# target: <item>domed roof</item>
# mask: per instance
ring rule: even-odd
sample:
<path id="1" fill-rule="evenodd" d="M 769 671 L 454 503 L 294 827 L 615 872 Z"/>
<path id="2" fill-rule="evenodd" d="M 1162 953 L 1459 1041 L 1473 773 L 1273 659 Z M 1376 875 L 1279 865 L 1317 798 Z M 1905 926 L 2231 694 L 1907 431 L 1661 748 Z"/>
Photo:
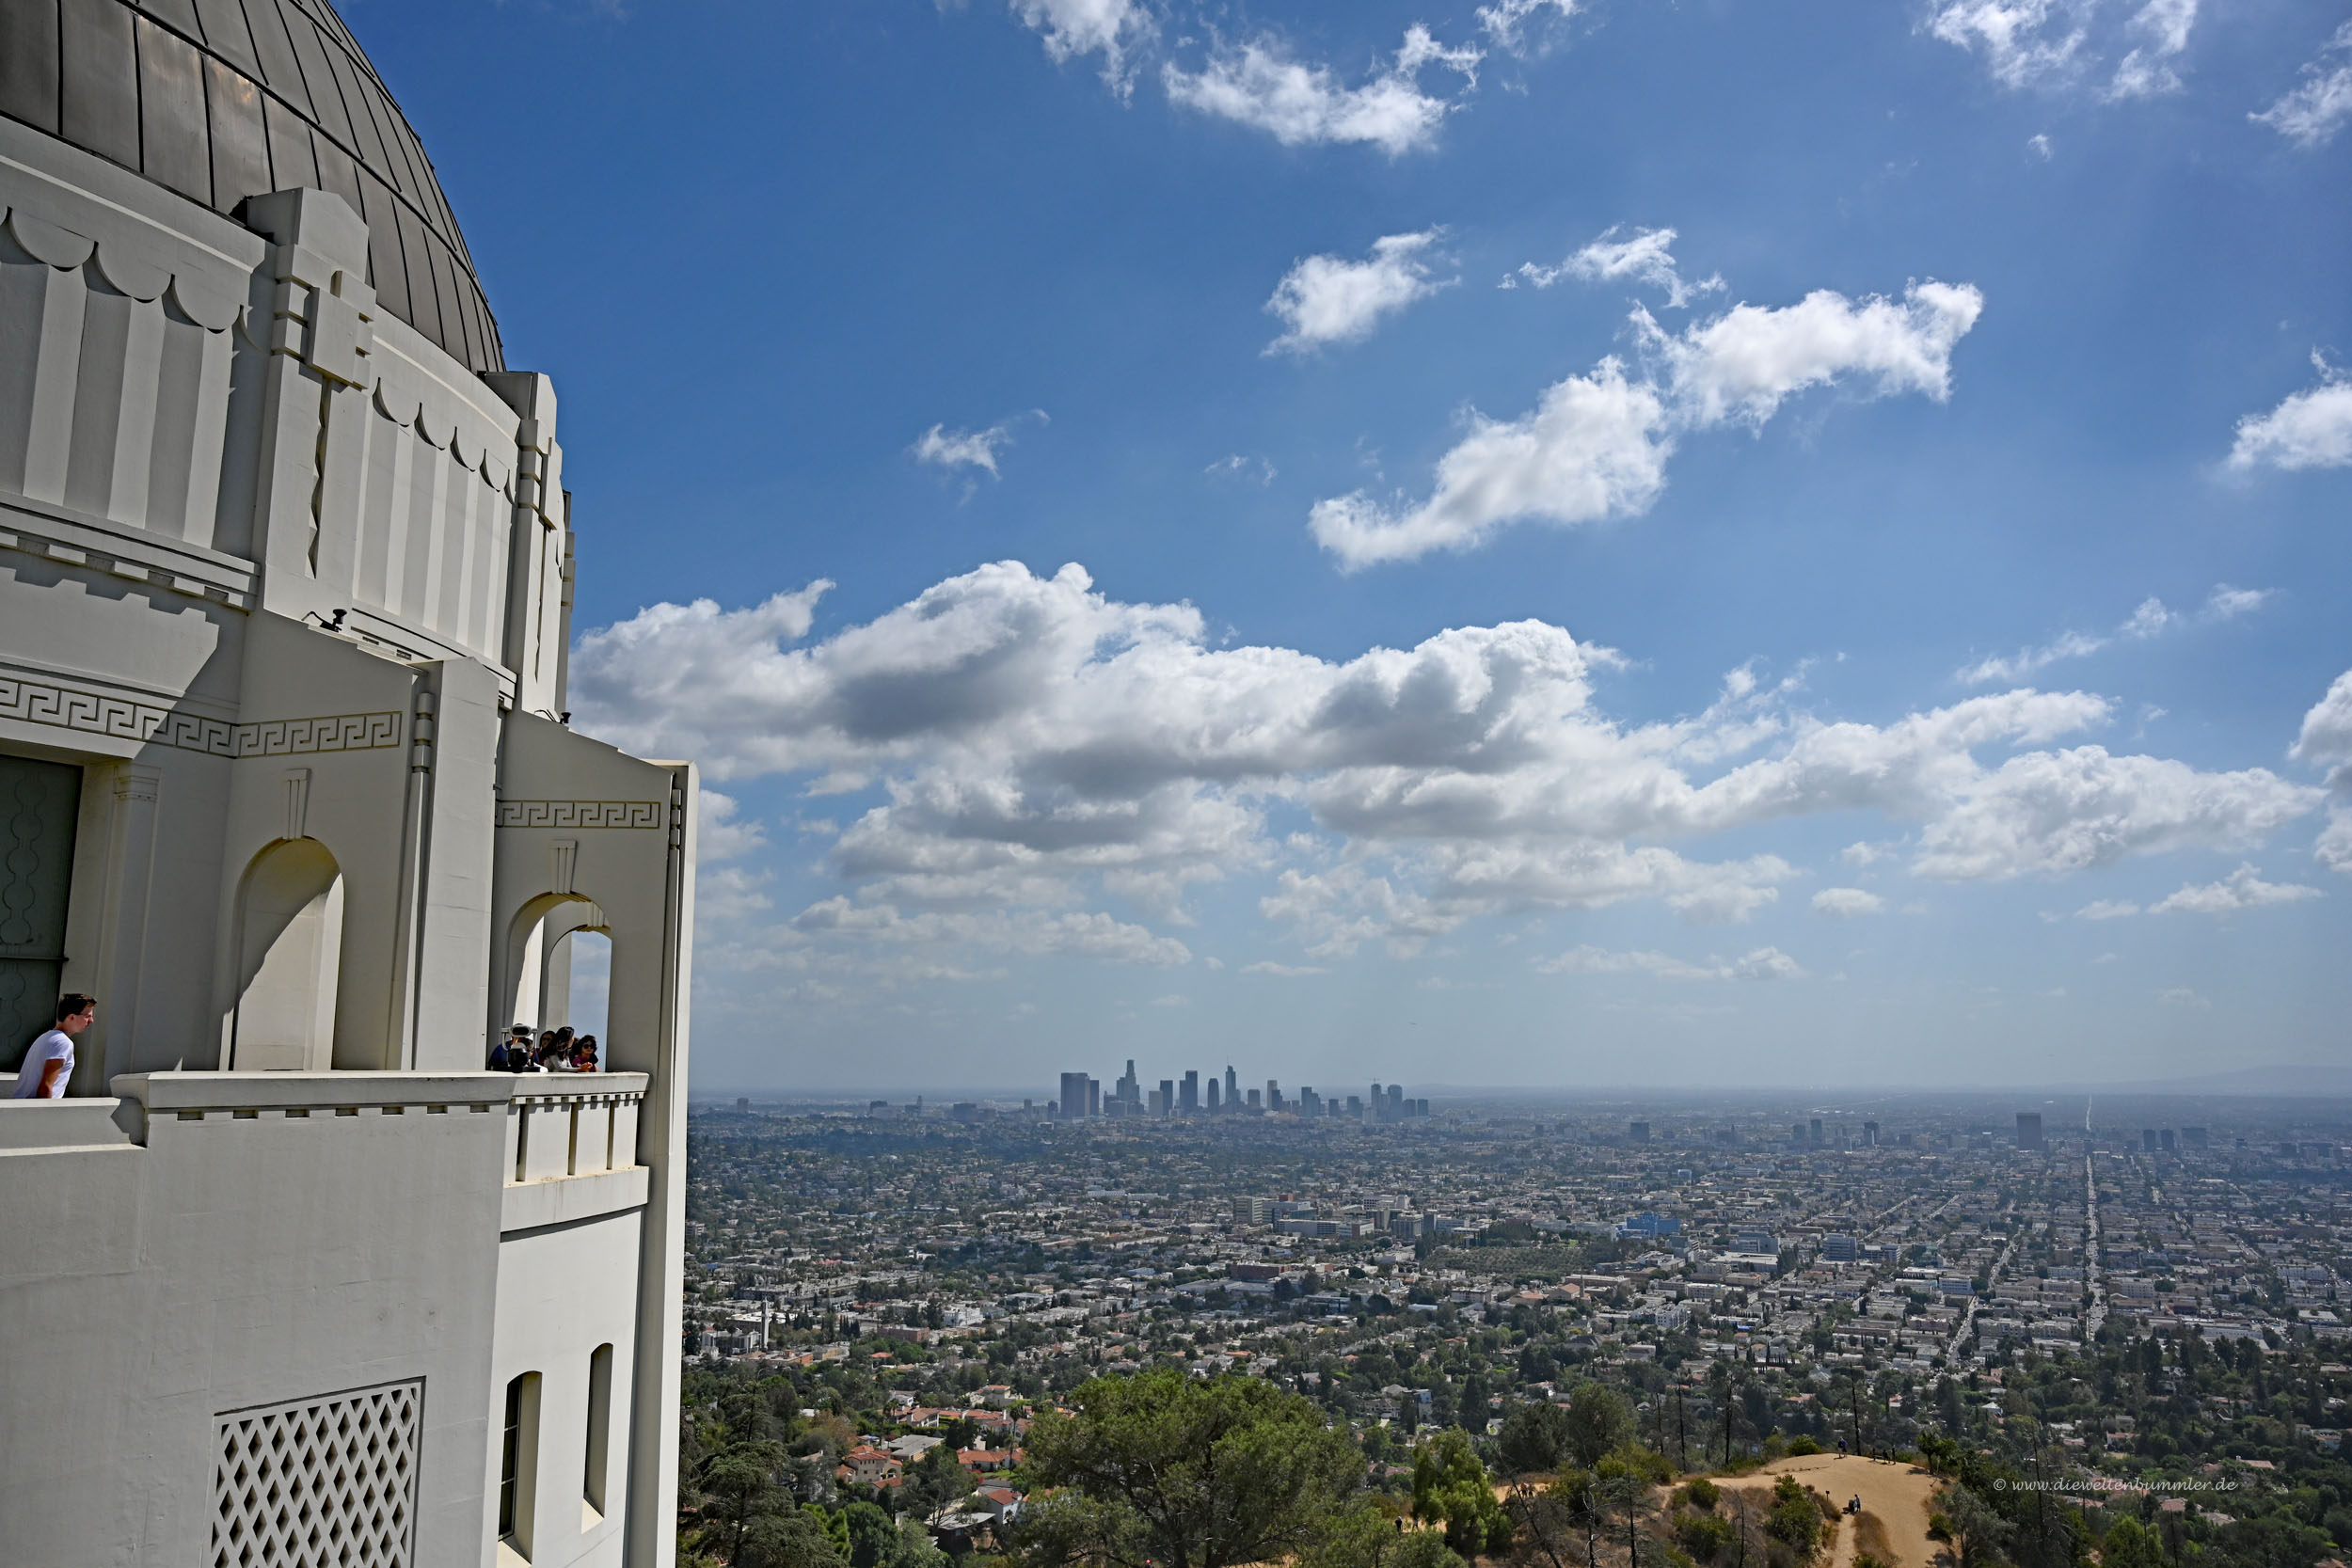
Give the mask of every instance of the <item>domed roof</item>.
<path id="1" fill-rule="evenodd" d="M 226 214 L 247 196 L 303 185 L 336 192 L 365 218 L 370 233 L 370 279 L 380 304 L 478 372 L 504 368 L 498 334 L 453 215 L 416 135 L 327 0 L 0 0 L 0 113 L 107 159 Z"/>

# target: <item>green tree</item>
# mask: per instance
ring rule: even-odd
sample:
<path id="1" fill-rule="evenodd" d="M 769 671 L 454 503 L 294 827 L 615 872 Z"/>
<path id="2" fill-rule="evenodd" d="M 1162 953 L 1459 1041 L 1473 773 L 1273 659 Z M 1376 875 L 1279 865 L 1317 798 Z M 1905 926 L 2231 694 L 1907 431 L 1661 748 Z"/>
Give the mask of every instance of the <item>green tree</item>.
<path id="1" fill-rule="evenodd" d="M 782 1512 L 766 1513 L 749 1522 L 737 1550 L 727 1557 L 732 1568 L 846 1568 L 846 1560 L 836 1541 L 820 1520 L 804 1509 L 792 1509 Z"/>
<path id="2" fill-rule="evenodd" d="M 1493 1482 L 1461 1428 L 1447 1428 L 1417 1450 L 1413 1474 L 1413 1513 L 1419 1520 L 1442 1525 L 1447 1546 L 1466 1557 L 1506 1551 L 1512 1537 L 1512 1521 L 1496 1497 Z"/>
<path id="3" fill-rule="evenodd" d="M 1566 1410 L 1567 1452 L 1579 1467 L 1590 1469 L 1630 1438 L 1633 1431 L 1633 1413 L 1623 1396 L 1600 1384 L 1588 1382 L 1578 1386 L 1571 1395 Z"/>
<path id="4" fill-rule="evenodd" d="M 1728 1553 L 1734 1544 L 1735 1532 L 1730 1521 L 1718 1517 L 1695 1513 L 1682 1515 L 1675 1524 L 1676 1540 L 1691 1557 L 1701 1562 L 1710 1562 Z"/>
<path id="5" fill-rule="evenodd" d="M 889 1514 L 874 1503 L 862 1501 L 851 1504 L 840 1512 L 849 1544 L 848 1558 L 850 1568 L 888 1568 L 898 1546 L 898 1530 Z"/>
<path id="6" fill-rule="evenodd" d="M 1804 1487 L 1791 1477 L 1784 1475 L 1775 1483 L 1772 1504 L 1763 1527 L 1767 1534 L 1784 1544 L 1799 1562 L 1809 1561 L 1817 1550 L 1824 1523 L 1820 1508 Z"/>
<path id="7" fill-rule="evenodd" d="M 1496 1444 L 1499 1465 L 1509 1476 L 1548 1473 L 1557 1469 L 1568 1452 L 1569 1422 L 1566 1411 L 1548 1402 L 1518 1406 L 1507 1416 Z"/>
<path id="8" fill-rule="evenodd" d="M 897 1527 L 897 1540 L 891 1555 L 885 1560 L 886 1568 L 946 1568 L 949 1557 L 935 1544 L 927 1528 L 914 1520 L 900 1520 Z"/>
<path id="9" fill-rule="evenodd" d="M 2123 1518 L 2109 1528 L 2102 1544 L 2101 1559 L 2104 1568 L 2165 1568 L 2161 1544 L 2155 1535 L 2135 1519 Z"/>
<path id="10" fill-rule="evenodd" d="M 1357 1493 L 1361 1462 L 1349 1437 L 1329 1428 L 1311 1402 L 1261 1380 L 1228 1376 L 1198 1381 L 1172 1367 L 1089 1381 L 1072 1394 L 1073 1416 L 1041 1415 L 1027 1435 L 1025 1468 L 1036 1486 L 1062 1489 L 1026 1514 L 1014 1533 L 1014 1553 L 1032 1568 L 1092 1560 L 1122 1568 L 1212 1568 L 1293 1557 L 1313 1545 L 1345 1511 Z"/>
<path id="11" fill-rule="evenodd" d="M 940 1510 L 968 1496 L 975 1486 L 970 1473 L 961 1466 L 955 1448 L 944 1442 L 927 1450 L 914 1465 L 902 1472 L 902 1495 L 909 1510 L 919 1519 L 929 1519 Z"/>
<path id="12" fill-rule="evenodd" d="M 1447 1545 L 1440 1531 L 1406 1529 L 1398 1518 L 1368 1505 L 1340 1515 L 1319 1541 L 1297 1560 L 1297 1568 L 1466 1568 L 1463 1558 Z"/>
<path id="13" fill-rule="evenodd" d="M 1941 1511 L 1952 1539 L 1957 1568 L 1975 1568 L 1998 1557 L 2003 1544 L 2013 1532 L 2013 1527 L 1970 1486 L 1956 1484 L 1947 1487 L 1943 1495 Z"/>
<path id="14" fill-rule="evenodd" d="M 788 1499 L 775 1481 L 775 1472 L 788 1461 L 781 1445 L 770 1440 L 734 1444 L 707 1457 L 694 1481 L 701 1496 L 700 1516 L 703 1523 L 695 1544 L 700 1550 L 714 1550 L 732 1563 L 739 1558 L 753 1524 L 787 1507 Z"/>

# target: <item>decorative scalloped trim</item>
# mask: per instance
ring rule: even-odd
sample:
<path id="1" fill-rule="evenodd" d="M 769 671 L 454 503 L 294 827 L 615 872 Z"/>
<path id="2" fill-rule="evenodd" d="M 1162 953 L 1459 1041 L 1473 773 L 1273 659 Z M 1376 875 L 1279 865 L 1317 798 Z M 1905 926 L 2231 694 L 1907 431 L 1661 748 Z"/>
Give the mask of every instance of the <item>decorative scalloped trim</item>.
<path id="1" fill-rule="evenodd" d="M 75 270 L 93 261 L 110 287 L 137 301 L 153 302 L 168 292 L 182 312 L 206 331 L 222 332 L 239 325 L 254 347 L 265 347 L 265 336 L 256 337 L 246 317 L 247 301 L 211 279 L 183 271 L 169 271 L 119 245 L 90 238 L 17 208 L 8 208 L 0 217 L 18 245 L 38 261 L 60 270 Z M 434 388 L 399 386 L 405 378 L 395 374 L 378 374 L 371 397 L 381 415 L 403 429 L 414 429 L 430 447 L 449 451 L 463 470 L 477 473 L 511 503 L 516 499 L 516 460 L 500 454 L 521 450 L 503 431 L 483 430 L 479 416 Z"/>
<path id="2" fill-rule="evenodd" d="M 156 301 L 168 290 L 183 313 L 207 331 L 226 331 L 235 321 L 246 301 L 232 293 L 224 293 L 210 279 L 167 269 L 118 244 L 96 240 L 38 217 L 19 207 L 7 211 L 6 225 L 18 245 L 36 259 L 59 270 L 76 270 L 92 260 L 109 286 L 140 303 Z"/>

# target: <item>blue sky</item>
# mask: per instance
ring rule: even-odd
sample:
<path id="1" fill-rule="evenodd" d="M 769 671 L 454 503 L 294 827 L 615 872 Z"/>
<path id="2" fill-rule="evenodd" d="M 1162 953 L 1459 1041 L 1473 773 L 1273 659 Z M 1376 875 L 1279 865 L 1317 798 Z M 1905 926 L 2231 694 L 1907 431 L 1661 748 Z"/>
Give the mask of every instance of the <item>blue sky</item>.
<path id="1" fill-rule="evenodd" d="M 593 6 L 353 1 L 346 13 L 436 158 L 517 366 L 556 377 L 582 562 L 573 695 L 580 725 L 646 753 L 700 757 L 708 782 L 693 1044 L 701 1086 L 1039 1085 L 1063 1068 L 1216 1069 L 1313 1084 L 1963 1084 L 2131 1078 L 2349 1055 L 2352 808 L 2329 773 L 2352 764 L 2352 27 L 2338 6 L 2183 0 L 1236 7 L 1093 0 Z"/>

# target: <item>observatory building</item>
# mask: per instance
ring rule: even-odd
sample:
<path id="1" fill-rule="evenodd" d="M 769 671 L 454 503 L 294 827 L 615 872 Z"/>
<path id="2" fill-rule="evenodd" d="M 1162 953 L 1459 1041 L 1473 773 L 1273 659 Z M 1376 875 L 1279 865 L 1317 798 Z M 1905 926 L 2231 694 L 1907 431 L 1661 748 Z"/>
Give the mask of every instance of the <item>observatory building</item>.
<path id="1" fill-rule="evenodd" d="M 70 991 L 99 999 L 62 1099 L 0 1100 L 0 1558 L 25 1565 L 665 1565 L 674 1560 L 684 1127 L 696 794 L 691 766 L 630 757 L 567 727 L 564 670 L 574 556 L 554 388 L 509 366 L 456 221 L 412 129 L 326 0 L 0 0 L 0 1067 L 12 1069 Z M 482 1069 L 507 1025 L 559 1026 L 602 978 L 603 1072 L 517 1075 Z"/>

